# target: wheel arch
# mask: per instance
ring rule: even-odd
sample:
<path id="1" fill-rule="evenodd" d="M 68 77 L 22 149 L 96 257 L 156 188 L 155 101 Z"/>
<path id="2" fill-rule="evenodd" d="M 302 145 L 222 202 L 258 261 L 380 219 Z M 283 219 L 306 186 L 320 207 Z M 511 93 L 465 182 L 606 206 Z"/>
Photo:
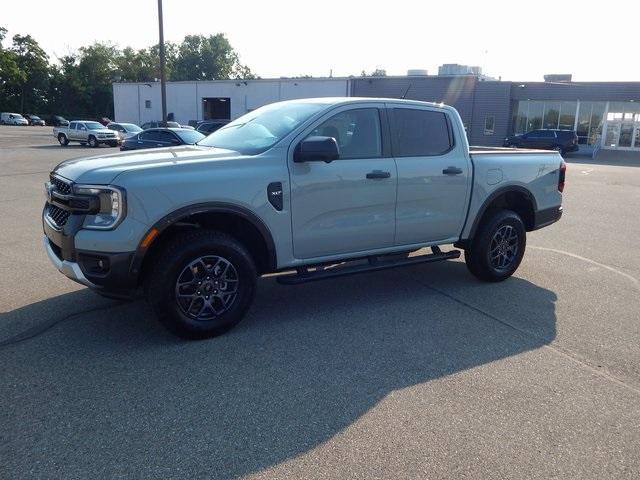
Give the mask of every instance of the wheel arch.
<path id="1" fill-rule="evenodd" d="M 537 203 L 534 196 L 529 190 L 522 186 L 518 185 L 510 185 L 498 189 L 491 193 L 483 203 L 477 213 L 467 238 L 459 243 L 464 244 L 474 237 L 479 227 L 491 211 L 502 209 L 514 210 L 522 219 L 528 232 L 535 229 L 535 213 L 537 210 Z"/>
<path id="2" fill-rule="evenodd" d="M 152 226 L 144 235 L 143 240 L 155 229 L 157 232 L 150 243 L 145 248 L 141 242 L 134 255 L 131 265 L 131 272 L 142 281 L 149 265 L 160 252 L 163 246 L 177 234 L 189 228 L 210 228 L 230 234 L 239 240 L 246 246 L 253 258 L 259 274 L 267 273 L 277 269 L 277 261 L 275 245 L 272 234 L 267 226 L 257 215 L 247 208 L 232 204 L 217 202 L 207 202 L 180 208 L 166 215 Z"/>

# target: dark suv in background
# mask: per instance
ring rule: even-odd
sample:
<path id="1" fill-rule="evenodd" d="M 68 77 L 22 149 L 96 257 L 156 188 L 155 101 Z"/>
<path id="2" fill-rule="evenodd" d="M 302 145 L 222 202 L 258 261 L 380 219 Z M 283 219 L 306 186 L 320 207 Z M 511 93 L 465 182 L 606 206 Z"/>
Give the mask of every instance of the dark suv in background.
<path id="1" fill-rule="evenodd" d="M 536 149 L 555 150 L 562 154 L 579 150 L 578 141 L 578 137 L 575 131 L 569 130 L 545 129 L 537 129 L 521 135 L 516 135 L 506 138 L 504 142 L 505 147 L 531 148 Z"/>

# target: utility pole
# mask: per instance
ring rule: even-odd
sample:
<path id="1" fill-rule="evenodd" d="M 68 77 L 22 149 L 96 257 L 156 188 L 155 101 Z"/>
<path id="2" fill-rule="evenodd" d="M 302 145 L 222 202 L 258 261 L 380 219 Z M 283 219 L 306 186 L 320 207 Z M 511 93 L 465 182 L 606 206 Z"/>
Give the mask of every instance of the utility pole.
<path id="1" fill-rule="evenodd" d="M 166 87 L 165 60 L 165 49 L 163 29 L 163 19 L 162 0 L 158 0 L 158 9 L 159 31 L 159 45 L 160 67 L 161 91 L 162 115 L 162 124 L 165 128 L 167 125 Z"/>

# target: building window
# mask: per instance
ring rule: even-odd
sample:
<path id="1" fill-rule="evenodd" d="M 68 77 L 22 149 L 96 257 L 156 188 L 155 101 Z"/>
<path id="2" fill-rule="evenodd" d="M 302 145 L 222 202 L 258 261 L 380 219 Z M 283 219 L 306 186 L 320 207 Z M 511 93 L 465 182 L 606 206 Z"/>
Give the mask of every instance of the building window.
<path id="1" fill-rule="evenodd" d="M 151 107 L 151 100 L 145 100 L 145 108 L 150 109 Z"/>
<path id="2" fill-rule="evenodd" d="M 573 130 L 575 125 L 577 105 L 577 101 L 519 101 L 513 120 L 513 130 L 515 134 L 520 134 L 541 128 L 552 129 Z"/>
<path id="3" fill-rule="evenodd" d="M 495 117 L 492 115 L 487 115 L 485 118 L 484 135 L 494 135 Z"/>
<path id="4" fill-rule="evenodd" d="M 588 145 L 592 145 L 599 142 L 602 132 L 603 116 L 605 108 L 605 102 L 597 102 L 581 101 L 580 104 L 576 131 L 579 139 L 579 144 Z"/>

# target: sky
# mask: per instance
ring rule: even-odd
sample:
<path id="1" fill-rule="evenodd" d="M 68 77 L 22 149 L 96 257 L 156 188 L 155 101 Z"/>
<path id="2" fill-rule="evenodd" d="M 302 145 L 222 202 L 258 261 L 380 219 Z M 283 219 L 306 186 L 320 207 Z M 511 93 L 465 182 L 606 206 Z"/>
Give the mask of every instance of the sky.
<path id="1" fill-rule="evenodd" d="M 225 33 L 245 65 L 262 78 L 305 75 L 320 76 L 349 76 L 384 68 L 389 75 L 404 75 L 408 69 L 427 69 L 430 74 L 437 74 L 437 67 L 446 62 L 481 66 L 485 74 L 505 80 L 524 81 L 541 81 L 546 73 L 572 73 L 575 81 L 640 81 L 640 66 L 636 55 L 640 5 L 636 0 L 615 0 L 609 3 L 570 0 L 502 1 L 497 0 L 463 1 L 394 0 L 390 1 L 328 0 L 310 2 L 303 0 L 164 0 L 165 40 L 179 43 L 185 35 Z M 81 2 L 41 0 L 0 0 L 0 26 L 7 28 L 9 38 L 17 33 L 32 35 L 54 60 L 83 46 L 98 41 L 141 48 L 158 42 L 157 0 L 118 0 Z"/>

